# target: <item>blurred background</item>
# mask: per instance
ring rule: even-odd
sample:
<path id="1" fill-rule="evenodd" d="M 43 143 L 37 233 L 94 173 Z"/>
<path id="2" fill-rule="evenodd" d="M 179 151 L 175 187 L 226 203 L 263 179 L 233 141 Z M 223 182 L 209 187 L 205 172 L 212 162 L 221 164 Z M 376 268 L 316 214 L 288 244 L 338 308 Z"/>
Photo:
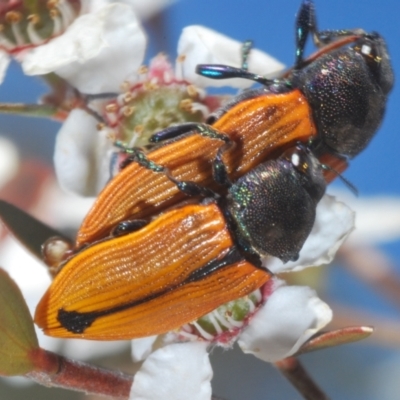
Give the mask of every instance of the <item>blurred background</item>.
<path id="1" fill-rule="evenodd" d="M 400 89 L 395 85 L 388 104 L 386 117 L 378 133 L 368 148 L 352 162 L 345 175 L 359 190 L 359 200 L 370 199 L 358 218 L 375 218 L 366 223 L 359 221 L 360 230 L 366 224 L 372 233 L 370 237 L 366 234 L 366 241 L 358 241 L 348 245 L 335 264 L 312 276 L 321 298 L 329 303 L 337 312 L 337 325 L 362 324 L 376 326 L 376 335 L 360 344 L 355 344 L 303 356 L 302 360 L 310 373 L 332 399 L 389 400 L 400 398 L 400 293 L 395 279 L 380 279 L 372 285 L 366 283 L 364 273 L 355 272 L 360 263 L 369 261 L 368 271 L 372 273 L 392 267 L 400 276 L 400 250 L 398 233 L 400 229 L 400 127 L 397 118 L 400 114 Z M 161 13 L 144 22 L 150 37 L 147 59 L 163 50 L 174 59 L 176 55 L 176 45 L 183 26 L 194 24 L 205 25 L 240 41 L 253 38 L 256 47 L 267 52 L 289 66 L 293 63 L 295 47 L 294 36 L 294 23 L 300 0 L 282 0 L 278 2 L 254 0 L 217 0 L 213 1 L 181 0 L 173 3 Z M 298 395 L 273 367 L 238 351 L 223 351 L 216 349 L 212 355 L 214 374 L 213 386 L 215 395 L 231 400 L 252 399 L 301 399 Z M 396 0 L 341 0 L 329 1 L 315 0 L 319 29 L 362 28 L 368 31 L 378 31 L 387 41 L 395 73 L 400 71 L 400 3 Z M 8 139 L 17 146 L 20 160 L 31 161 L 41 170 L 36 173 L 33 167 L 27 167 L 28 174 L 19 183 L 19 194 L 28 201 L 38 191 L 35 182 L 42 182 L 44 174 L 51 174 L 54 141 L 60 124 L 45 120 L 0 115 L 0 135 Z M 5 81 L 0 87 L 0 101 L 34 103 L 46 89 L 39 79 L 24 77 L 18 64 L 12 63 Z M 79 399 L 82 395 L 34 386 L 10 384 L 10 380 L 0 380 L 0 399 Z M 123 369 L 129 370 L 129 353 L 121 351 Z M 341 190 L 351 198 L 351 193 L 339 183 L 333 183 L 333 190 Z M 393 231 L 385 240 L 379 239 L 372 234 L 378 232 Z M 97 361 L 102 365 L 111 365 L 106 357 Z M 391 208 L 384 202 L 373 201 L 378 198 L 391 201 Z M 308 53 L 313 50 L 310 44 Z"/>

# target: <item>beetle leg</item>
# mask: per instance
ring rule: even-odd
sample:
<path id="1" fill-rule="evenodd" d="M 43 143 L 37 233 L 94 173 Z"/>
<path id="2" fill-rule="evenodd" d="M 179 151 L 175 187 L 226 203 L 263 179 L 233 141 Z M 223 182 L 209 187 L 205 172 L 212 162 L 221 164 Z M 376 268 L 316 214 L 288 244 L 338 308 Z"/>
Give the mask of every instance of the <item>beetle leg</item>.
<path id="1" fill-rule="evenodd" d="M 124 235 L 138 230 L 142 228 L 149 223 L 148 222 L 147 220 L 139 219 L 135 219 L 137 220 L 126 220 L 119 223 L 113 228 L 111 232 L 111 236 L 115 237 Z"/>
<path id="2" fill-rule="evenodd" d="M 296 39 L 296 45 L 295 60 L 294 69 L 300 69 L 304 61 L 303 56 L 306 42 L 310 31 L 316 36 L 317 29 L 313 2 L 309 0 L 304 0 L 301 5 L 297 15 L 295 27 Z"/>
<path id="3" fill-rule="evenodd" d="M 119 141 L 117 141 L 113 144 L 123 150 L 128 156 L 120 165 L 120 169 L 122 169 L 129 165 L 130 163 L 135 162 L 146 168 L 155 172 L 164 172 L 165 168 L 162 166 L 153 162 L 153 161 L 149 160 L 142 150 L 139 148 L 129 148 Z"/>
<path id="4" fill-rule="evenodd" d="M 295 28 L 296 36 L 296 45 L 295 62 L 294 69 L 301 69 L 304 63 L 303 55 L 306 41 L 311 32 L 314 44 L 318 49 L 333 42 L 340 38 L 351 36 L 360 36 L 365 35 L 365 31 L 361 29 L 337 30 L 330 30 L 318 31 L 315 13 L 315 8 L 312 0 L 304 0 L 301 5 L 297 15 Z"/>
<path id="5" fill-rule="evenodd" d="M 190 181 L 180 181 L 176 179 L 166 170 L 166 176 L 177 186 L 180 191 L 189 196 L 194 196 L 209 197 L 217 199 L 220 198 L 218 194 L 212 190 L 206 187 L 204 187 L 194 182 Z"/>
<path id="6" fill-rule="evenodd" d="M 236 143 L 232 141 L 228 141 L 222 146 L 220 148 L 217 153 L 215 160 L 213 162 L 213 177 L 215 181 L 219 184 L 228 188 L 233 185 L 230 179 L 227 171 L 226 166 L 222 159 L 223 153 L 234 147 Z"/>
<path id="7" fill-rule="evenodd" d="M 214 139 L 219 139 L 225 141 L 230 140 L 226 134 L 220 132 L 209 125 L 204 123 L 185 123 L 167 128 L 153 135 L 150 139 L 151 142 L 160 142 L 166 140 L 175 138 L 179 136 L 190 132 L 200 134 L 201 136 L 208 137 Z"/>
<path id="8" fill-rule="evenodd" d="M 251 40 L 246 40 L 242 45 L 241 55 L 242 57 L 241 69 L 248 71 L 248 60 L 250 52 L 253 46 L 253 41 Z"/>
<path id="9" fill-rule="evenodd" d="M 227 134 L 218 131 L 208 124 L 200 123 L 189 123 L 168 128 L 153 136 L 152 139 L 161 140 L 170 139 L 177 135 L 188 132 L 193 131 L 202 136 L 223 141 L 224 145 L 220 147 L 213 163 L 213 175 L 216 182 L 224 186 L 231 187 L 231 182 L 221 155 L 236 145 Z M 114 144 L 120 148 L 130 156 L 120 165 L 122 169 L 132 162 L 137 162 L 142 166 L 155 172 L 163 172 L 178 188 L 178 189 L 189 196 L 197 196 L 217 198 L 220 196 L 215 192 L 194 182 L 188 181 L 180 181 L 174 178 L 168 169 L 148 159 L 142 150 L 138 148 L 129 148 L 124 145 L 118 141 Z"/>
<path id="10" fill-rule="evenodd" d="M 150 142 L 155 143 L 175 138 L 184 134 L 197 131 L 200 124 L 196 123 L 184 123 L 178 125 L 172 126 L 154 134 L 150 138 Z"/>

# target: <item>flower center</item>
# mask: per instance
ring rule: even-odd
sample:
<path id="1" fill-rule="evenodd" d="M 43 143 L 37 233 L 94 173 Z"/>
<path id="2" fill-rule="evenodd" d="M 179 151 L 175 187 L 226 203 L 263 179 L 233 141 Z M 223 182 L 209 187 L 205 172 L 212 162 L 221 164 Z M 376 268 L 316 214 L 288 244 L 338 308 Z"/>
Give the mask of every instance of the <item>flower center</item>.
<path id="1" fill-rule="evenodd" d="M 204 118 L 204 114 L 196 100 L 197 94 L 193 88 L 184 83 L 171 82 L 170 84 L 163 86 L 149 82 L 145 82 L 142 84 L 137 85 L 122 95 L 116 100 L 111 102 L 105 107 L 106 113 L 106 119 L 109 127 L 115 128 L 117 138 L 131 146 L 137 146 L 139 147 L 147 145 L 151 135 L 174 124 L 178 124 L 186 122 L 201 122 Z"/>
<path id="2" fill-rule="evenodd" d="M 215 310 L 192 323 L 183 326 L 178 335 L 183 339 L 195 336 L 199 337 L 208 341 L 217 342 L 221 345 L 228 344 L 235 338 L 247 321 L 254 313 L 262 302 L 262 294 L 260 288 L 247 296 L 227 303 L 219 307 Z"/>
<path id="3" fill-rule="evenodd" d="M 42 44 L 49 40 L 53 37 L 62 34 L 75 19 L 79 13 L 81 8 L 80 0 L 9 0 L 0 4 L 0 47 L 10 53 L 15 53 L 30 47 Z"/>

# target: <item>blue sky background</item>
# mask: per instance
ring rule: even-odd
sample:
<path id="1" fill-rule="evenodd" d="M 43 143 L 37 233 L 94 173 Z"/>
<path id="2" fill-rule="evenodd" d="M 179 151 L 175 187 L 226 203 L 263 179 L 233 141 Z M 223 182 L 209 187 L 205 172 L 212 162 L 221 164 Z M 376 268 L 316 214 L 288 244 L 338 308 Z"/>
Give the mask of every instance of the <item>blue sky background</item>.
<path id="1" fill-rule="evenodd" d="M 166 11 L 163 20 L 165 36 L 157 38 L 158 46 L 150 47 L 148 56 L 165 49 L 174 58 L 176 54 L 176 44 L 183 26 L 193 24 L 202 24 L 241 41 L 253 38 L 256 47 L 270 53 L 290 67 L 294 59 L 294 20 L 300 2 L 296 0 L 265 1 L 257 0 L 202 0 L 183 0 L 174 4 Z M 389 371 L 400 373 L 400 355 L 397 351 L 364 345 L 354 345 L 310 355 L 303 358 L 310 371 L 333 399 L 383 399 L 396 399 L 400 395 L 395 393 L 396 387 L 384 382 L 388 372 L 381 373 L 387 363 L 394 362 Z M 368 148 L 352 162 L 345 175 L 359 190 L 361 196 L 378 195 L 389 195 L 400 196 L 400 85 L 395 85 L 388 104 L 386 117 L 381 128 Z M 338 0 L 332 1 L 316 0 L 316 11 L 319 29 L 359 28 L 378 31 L 386 38 L 391 56 L 395 73 L 400 73 L 400 2 L 396 0 Z M 250 399 L 299 399 L 289 385 L 270 367 L 252 357 L 244 357 L 238 352 L 223 353 L 217 349 L 214 356 L 216 394 L 229 400 Z M 54 137 L 58 124 L 45 121 L 0 116 L 0 131 L 16 142 L 24 155 L 40 155 L 50 162 L 54 144 Z M 336 296 L 339 301 L 360 306 L 399 320 L 399 313 L 382 299 L 347 274 L 337 268 L 330 271 L 330 284 L 327 294 Z M 16 101 L 33 102 L 44 88 L 38 80 L 24 78 L 15 63 L 8 73 L 6 82 L 0 88 L 0 101 Z M 380 246 L 400 267 L 400 247 L 398 241 Z M 382 386 L 390 393 L 385 397 Z M 400 389 L 397 378 L 392 381 Z"/>

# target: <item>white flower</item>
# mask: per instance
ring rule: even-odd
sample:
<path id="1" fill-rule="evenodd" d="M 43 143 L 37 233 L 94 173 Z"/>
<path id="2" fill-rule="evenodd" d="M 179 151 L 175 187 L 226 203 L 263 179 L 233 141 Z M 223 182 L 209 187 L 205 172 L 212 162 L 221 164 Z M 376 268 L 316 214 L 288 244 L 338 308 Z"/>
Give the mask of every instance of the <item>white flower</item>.
<path id="1" fill-rule="evenodd" d="M 329 323 L 332 317 L 332 312 L 328 305 L 318 298 L 314 290 L 307 287 L 287 286 L 283 280 L 273 277 L 262 289 L 263 304 L 254 313 L 246 323 L 232 325 L 232 335 L 245 353 L 249 353 L 267 362 L 275 362 L 295 354 L 308 339 Z M 207 390 L 207 379 L 211 379 L 210 366 L 205 360 L 208 351 L 206 339 L 199 342 L 198 336 L 181 333 L 172 333 L 159 337 L 151 337 L 132 341 L 132 356 L 135 361 L 146 360 L 134 379 L 131 391 L 131 399 L 152 400 L 162 398 L 178 399 L 191 398 L 202 400 L 210 400 L 210 394 Z M 332 258 L 338 246 L 353 228 L 354 214 L 345 205 L 328 196 L 317 210 L 316 226 L 309 238 L 310 242 L 319 241 L 318 252 L 314 246 L 304 247 L 299 262 L 304 267 L 304 260 L 308 259 L 311 266 L 317 265 L 317 261 Z M 328 234 L 323 234 L 323 241 L 317 238 L 320 234 L 320 227 L 323 223 L 332 222 L 337 217 L 341 223 L 332 224 L 330 231 L 333 239 L 328 238 Z M 189 341 L 182 343 L 173 343 L 179 337 L 186 337 Z M 217 343 L 220 336 L 216 335 L 209 345 Z M 193 363 L 197 363 L 196 373 L 192 373 Z M 294 262 L 289 270 L 295 270 L 298 266 Z M 226 323 L 226 318 L 222 315 L 218 317 Z M 221 344 L 226 346 L 226 341 Z"/>
<path id="2" fill-rule="evenodd" d="M 112 143 L 106 136 L 104 131 L 97 131 L 97 122 L 94 118 L 84 111 L 79 109 L 74 109 L 70 114 L 59 131 L 56 139 L 54 160 L 55 170 L 61 187 L 68 192 L 77 193 L 84 196 L 88 196 L 96 194 L 103 188 L 110 176 L 110 162 L 112 150 Z"/>
<path id="3" fill-rule="evenodd" d="M 152 132 L 135 133 L 136 127 L 146 127 L 146 120 L 141 120 L 133 124 L 130 118 L 140 114 L 150 119 L 149 126 L 154 126 L 154 120 L 159 120 L 159 130 L 173 123 L 187 122 L 182 115 L 180 96 L 185 96 L 190 102 L 193 114 L 188 116 L 194 120 L 205 119 L 211 111 L 209 97 L 203 95 L 201 89 L 194 90 L 193 101 L 188 94 L 188 86 L 221 86 L 221 81 L 209 79 L 196 75 L 194 71 L 197 64 L 218 62 L 240 67 L 241 43 L 228 38 L 216 32 L 203 27 L 196 26 L 185 28 L 178 45 L 178 62 L 176 66 L 177 76 L 175 76 L 171 67 L 160 55 L 151 62 L 148 73 L 131 78 L 129 87 L 115 99 L 106 101 L 97 101 L 91 105 L 107 122 L 101 129 L 97 130 L 98 122 L 93 116 L 82 111 L 72 111 L 64 123 L 57 137 L 54 157 L 57 175 L 61 186 L 68 191 L 87 196 L 96 196 L 110 177 L 113 137 L 125 141 L 131 146 L 147 145 L 146 140 Z M 135 100 L 136 96 L 141 100 L 144 93 L 151 96 L 155 86 L 172 90 L 167 94 L 169 104 L 173 96 L 177 97 L 176 102 L 165 106 L 165 112 L 159 108 L 145 112 L 139 110 L 140 105 Z M 266 74 L 277 74 L 284 66 L 260 50 L 252 50 L 250 57 L 250 70 L 262 71 Z M 89 75 L 86 84 L 100 85 L 98 79 L 106 81 L 110 78 L 106 73 L 103 78 L 88 70 Z M 238 87 L 250 86 L 253 82 L 243 79 L 229 79 L 223 84 Z M 142 41 L 137 39 L 139 49 L 135 63 L 139 66 L 143 60 Z M 215 95 L 212 102 L 214 107 L 222 104 Z M 83 71 L 81 66 L 77 76 L 82 77 Z M 123 137 L 129 131 L 130 138 Z M 176 119 L 171 120 L 171 115 L 175 115 Z M 152 104 L 147 99 L 144 104 Z M 67 67 L 72 71 L 73 67 Z"/>
<path id="4" fill-rule="evenodd" d="M 232 66 L 237 68 L 241 68 L 241 61 L 242 43 L 232 39 L 211 29 L 197 25 L 185 27 L 178 42 L 178 62 L 176 66 L 176 75 L 185 79 L 200 87 L 211 86 L 219 87 L 228 86 L 239 88 L 246 88 L 252 86 L 254 82 L 244 79 L 232 79 L 216 80 L 210 84 L 210 79 L 201 76 L 195 73 L 196 64 L 220 64 Z M 249 71 L 271 79 L 284 70 L 284 65 L 269 55 L 257 49 L 252 49 L 249 57 L 248 66 Z"/>
<path id="5" fill-rule="evenodd" d="M 211 399 L 211 385 L 212 371 L 207 352 L 208 343 L 194 342 L 188 343 L 181 343 L 171 344 L 155 351 L 144 362 L 140 370 L 134 377 L 134 383 L 131 388 L 130 399 L 141 400 L 156 400 L 165 399 L 182 400 L 191 399 L 196 400 Z M 162 372 L 158 374 L 154 374 L 154 370 Z"/>
<path id="6" fill-rule="evenodd" d="M 34 22 L 30 22 L 26 31 L 28 42 L 23 41 L 24 35 L 18 33 L 22 28 L 19 21 L 10 22 L 15 42 L 11 43 L 5 36 L 0 36 L 0 40 L 7 41 L 4 46 L 7 51 L 0 52 L 0 78 L 5 73 L 11 53 L 21 62 L 24 72 L 28 75 L 41 75 L 55 72 L 82 92 L 87 93 L 117 92 L 125 78 L 137 71 L 143 59 L 146 46 L 146 37 L 136 16 L 132 2 L 126 1 L 125 4 L 111 0 L 82 0 L 77 14 L 77 9 L 66 0 L 62 0 L 58 3 L 54 2 L 54 11 L 50 19 L 47 14 L 37 16 L 38 20 L 47 17 L 48 24 L 52 26 L 53 33 L 47 38 L 41 37 Z M 22 11 L 19 18 L 25 18 Z"/>

